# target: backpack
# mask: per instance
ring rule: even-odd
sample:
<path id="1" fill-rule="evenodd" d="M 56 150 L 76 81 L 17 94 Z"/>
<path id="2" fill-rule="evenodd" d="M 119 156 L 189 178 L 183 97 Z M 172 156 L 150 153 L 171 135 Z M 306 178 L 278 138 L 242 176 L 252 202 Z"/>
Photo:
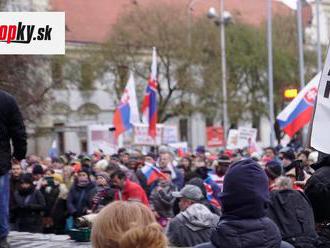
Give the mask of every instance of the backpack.
<path id="1" fill-rule="evenodd" d="M 270 193 L 270 202 L 268 210 L 268 217 L 272 219 L 277 225 L 281 232 L 282 238 L 283 240 L 288 242 L 293 245 L 297 248 L 313 248 L 318 246 L 318 237 L 315 228 L 315 224 L 313 212 L 311 205 L 308 199 L 303 192 L 295 190 L 287 189 L 289 190 L 275 190 Z"/>

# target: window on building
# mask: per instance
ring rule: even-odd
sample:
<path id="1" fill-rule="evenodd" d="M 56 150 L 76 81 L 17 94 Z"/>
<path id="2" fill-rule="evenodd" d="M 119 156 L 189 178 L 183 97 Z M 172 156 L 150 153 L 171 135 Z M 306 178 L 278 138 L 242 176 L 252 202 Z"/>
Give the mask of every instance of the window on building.
<path id="1" fill-rule="evenodd" d="M 188 141 L 188 119 L 180 119 L 179 124 L 180 136 L 180 140 L 183 141 Z"/>
<path id="2" fill-rule="evenodd" d="M 64 154 L 65 152 L 65 141 L 64 124 L 62 123 L 58 123 L 54 125 L 56 133 L 57 133 L 58 149 L 59 154 Z"/>
<path id="3" fill-rule="evenodd" d="M 92 67 L 90 63 L 82 63 L 81 66 L 81 80 L 80 89 L 83 90 L 92 90 L 93 88 L 93 71 Z"/>
<path id="4" fill-rule="evenodd" d="M 81 140 L 80 142 L 81 150 L 82 153 L 87 153 L 87 140 L 83 139 L 85 140 Z"/>
<path id="5" fill-rule="evenodd" d="M 63 84 L 63 62 L 59 59 L 54 59 L 52 62 L 52 77 L 54 84 L 55 87 L 58 88 L 62 88 Z"/>

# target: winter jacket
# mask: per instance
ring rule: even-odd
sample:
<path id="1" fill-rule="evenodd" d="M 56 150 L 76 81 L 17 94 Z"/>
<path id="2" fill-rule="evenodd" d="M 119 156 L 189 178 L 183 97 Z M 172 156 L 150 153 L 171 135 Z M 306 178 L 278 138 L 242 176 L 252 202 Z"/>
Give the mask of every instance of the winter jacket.
<path id="1" fill-rule="evenodd" d="M 174 216 L 173 211 L 173 206 L 175 199 L 172 195 L 172 192 L 176 191 L 176 188 L 174 184 L 170 183 L 168 183 L 168 184 L 160 186 L 155 187 L 151 193 L 150 197 L 150 201 L 151 207 L 154 210 L 158 213 L 160 217 L 170 218 Z"/>
<path id="2" fill-rule="evenodd" d="M 278 229 L 276 225 L 267 217 L 261 217 L 263 218 L 251 219 L 244 219 L 227 221 L 221 220 L 218 226 L 211 236 L 211 242 L 202 246 L 196 246 L 202 248 L 281 248 L 281 237 Z"/>
<path id="3" fill-rule="evenodd" d="M 44 215 L 45 217 L 49 217 L 51 213 L 59 194 L 60 190 L 58 185 L 54 185 L 52 186 L 47 186 L 41 187 L 40 191 L 43 195 L 45 199 L 46 203 L 45 213 Z"/>
<path id="4" fill-rule="evenodd" d="M 149 206 L 149 202 L 146 194 L 142 187 L 140 185 L 130 181 L 129 179 L 126 179 L 124 187 L 125 188 L 121 191 L 117 191 L 115 194 L 115 200 L 132 201 L 140 202 L 146 205 L 147 206 Z"/>
<path id="5" fill-rule="evenodd" d="M 316 223 L 330 223 L 330 161 L 325 160 L 328 158 L 325 158 L 320 164 L 321 168 L 317 169 L 313 175 L 308 180 L 304 188 L 304 192 L 310 201 L 313 208 Z"/>
<path id="6" fill-rule="evenodd" d="M 46 205 L 45 200 L 41 192 L 38 190 L 33 189 L 30 194 L 26 195 L 21 195 L 18 190 L 15 192 L 14 197 L 16 204 L 16 208 L 14 209 L 16 217 L 16 227 L 18 231 L 35 233 L 42 232 L 42 218 L 41 213 L 45 208 Z"/>
<path id="7" fill-rule="evenodd" d="M 21 161 L 25 157 L 27 148 L 27 137 L 25 128 L 22 116 L 14 97 L 5 92 L 0 89 L 0 175 L 6 174 L 10 170 L 11 164 L 11 160 L 12 156 Z M 12 155 L 11 149 L 10 140 L 12 140 L 14 150 Z"/>
<path id="8" fill-rule="evenodd" d="M 109 187 L 97 187 L 97 192 L 94 196 L 92 200 L 92 209 L 93 213 L 97 213 L 98 212 L 105 206 L 114 200 L 115 192 L 115 190 Z"/>
<path id="9" fill-rule="evenodd" d="M 193 246 L 199 244 L 209 241 L 212 230 L 214 230 L 219 220 L 219 216 L 212 213 L 208 208 L 201 204 L 195 203 L 179 214 L 174 218 L 170 222 L 167 231 L 167 236 L 171 245 L 181 247 Z"/>
<path id="10" fill-rule="evenodd" d="M 303 192 L 293 190 L 277 190 L 271 192 L 271 198 L 270 204 L 268 210 L 268 217 L 272 219 L 277 225 L 281 231 L 282 239 L 290 243 L 297 248 L 312 248 L 317 247 L 318 243 L 318 237 L 315 230 L 315 224 L 314 220 L 313 211 L 309 201 Z"/>
<path id="11" fill-rule="evenodd" d="M 88 208 L 89 210 L 92 206 L 92 199 L 96 192 L 96 188 L 94 184 L 91 182 L 89 184 L 83 187 L 80 187 L 75 184 L 72 186 L 69 192 L 67 200 L 67 206 L 69 214 L 75 217 L 79 217 L 85 214 Z"/>

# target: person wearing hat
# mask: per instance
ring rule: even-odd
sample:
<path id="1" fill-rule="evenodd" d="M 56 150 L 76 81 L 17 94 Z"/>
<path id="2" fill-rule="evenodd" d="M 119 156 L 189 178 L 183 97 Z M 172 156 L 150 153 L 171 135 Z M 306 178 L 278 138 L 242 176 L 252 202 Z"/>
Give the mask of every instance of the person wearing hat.
<path id="1" fill-rule="evenodd" d="M 224 187 L 221 196 L 222 210 L 223 214 L 216 229 L 212 234 L 208 243 L 197 246 L 199 248 L 221 248 L 225 247 L 236 248 L 281 248 L 281 235 L 279 230 L 275 223 L 267 217 L 267 208 L 269 201 L 268 179 L 266 174 L 258 163 L 251 159 L 245 159 L 231 165 L 226 174 L 224 181 Z"/>
<path id="2" fill-rule="evenodd" d="M 200 188 L 194 185 L 186 185 L 181 191 L 171 193 L 174 197 L 179 199 L 179 205 L 181 212 L 170 221 L 168 227 L 167 232 L 167 236 L 171 245 L 179 247 L 189 247 L 193 246 L 209 241 L 212 232 L 215 228 L 219 220 L 219 216 L 214 214 L 205 206 L 200 203 L 200 202 L 204 197 L 202 192 Z"/>
<path id="3" fill-rule="evenodd" d="M 81 216 L 86 214 L 88 209 L 91 209 L 92 205 L 91 201 L 94 196 L 96 192 L 96 188 L 95 184 L 91 181 L 90 177 L 90 173 L 89 170 L 84 169 L 86 170 L 80 170 L 77 175 L 77 177 L 74 182 L 74 183 L 69 192 L 67 200 L 67 206 L 70 216 L 77 218 Z"/>
<path id="4" fill-rule="evenodd" d="M 110 176 L 105 172 L 100 172 L 96 174 L 96 187 L 97 191 L 95 195 L 92 200 L 92 206 L 91 211 L 92 213 L 96 213 L 98 212 L 105 206 L 109 203 L 113 201 L 115 196 L 115 190 L 110 187 L 111 179 L 110 181 Z"/>
<path id="5" fill-rule="evenodd" d="M 14 194 L 15 207 L 13 210 L 16 215 L 16 226 L 17 230 L 22 232 L 41 233 L 42 231 L 42 211 L 46 208 L 46 203 L 44 197 L 40 191 L 36 189 L 33 183 L 33 179 L 31 174 L 23 174 L 20 178 L 20 184 L 18 190 Z"/>

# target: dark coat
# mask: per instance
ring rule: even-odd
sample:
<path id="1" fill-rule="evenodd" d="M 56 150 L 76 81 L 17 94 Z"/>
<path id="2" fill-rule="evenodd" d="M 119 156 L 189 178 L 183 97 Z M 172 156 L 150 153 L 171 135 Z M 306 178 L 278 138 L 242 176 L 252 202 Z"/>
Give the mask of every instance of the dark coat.
<path id="1" fill-rule="evenodd" d="M 150 204 L 152 209 L 154 210 L 162 217 L 170 218 L 174 216 L 173 211 L 173 207 L 175 199 L 172 195 L 172 191 L 173 192 L 177 190 L 174 184 L 170 183 L 169 184 L 162 187 L 159 186 L 155 187 L 151 193 L 150 198 Z"/>
<path id="2" fill-rule="evenodd" d="M 330 162 L 326 161 L 327 158 L 325 158 L 322 167 L 316 170 L 312 177 L 310 177 L 306 184 L 304 188 L 304 192 L 309 199 L 313 208 L 315 220 L 318 223 L 326 223 L 324 222 L 330 223 Z"/>
<path id="3" fill-rule="evenodd" d="M 277 190 L 271 192 L 271 198 L 270 204 L 268 210 L 268 217 L 272 219 L 277 225 L 281 231 L 282 239 L 290 243 L 297 248 L 312 248 L 317 247 L 318 243 L 318 236 L 315 230 L 315 225 L 312 207 L 311 207 L 310 203 L 304 193 L 294 190 Z"/>
<path id="4" fill-rule="evenodd" d="M 45 208 L 46 205 L 45 200 L 41 192 L 38 190 L 33 189 L 31 193 L 27 195 L 21 195 L 18 190 L 15 192 L 14 197 L 17 207 L 14 209 L 16 218 L 16 227 L 18 231 L 29 232 L 35 233 L 42 232 L 42 218 L 41 213 Z"/>
<path id="5" fill-rule="evenodd" d="M 40 190 L 44 197 L 46 202 L 45 214 L 43 215 L 46 217 L 50 217 L 52 210 L 56 202 L 58 196 L 60 192 L 59 187 L 58 185 L 55 185 L 51 186 L 45 186 L 40 189 Z"/>
<path id="6" fill-rule="evenodd" d="M 21 160 L 25 158 L 27 147 L 27 137 L 25 128 L 22 116 L 14 97 L 5 92 L 0 89 L 0 175 L 6 174 L 10 170 L 11 164 L 11 158 L 13 157 L 19 160 Z M 11 149 L 10 140 L 12 140 L 14 150 L 12 155 Z"/>
<path id="7" fill-rule="evenodd" d="M 67 200 L 67 206 L 69 214 L 75 217 L 79 217 L 87 213 L 85 211 L 92 208 L 92 200 L 94 196 L 96 193 L 96 187 L 91 181 L 89 184 L 84 187 L 80 187 L 76 185 L 76 184 L 72 186 L 69 192 Z"/>
<path id="8" fill-rule="evenodd" d="M 201 204 L 195 203 L 179 214 L 174 218 L 170 222 L 168 226 L 167 232 L 167 236 L 171 245 L 179 247 L 189 247 L 209 241 L 212 232 L 215 228 L 219 220 L 219 216 L 212 213 L 208 208 Z"/>
<path id="9" fill-rule="evenodd" d="M 211 238 L 211 242 L 197 247 L 202 248 L 281 248 L 281 237 L 278 229 L 276 225 L 267 217 L 255 219 L 246 219 L 227 221 L 220 221 L 220 222 L 216 230 L 212 233 Z"/>

